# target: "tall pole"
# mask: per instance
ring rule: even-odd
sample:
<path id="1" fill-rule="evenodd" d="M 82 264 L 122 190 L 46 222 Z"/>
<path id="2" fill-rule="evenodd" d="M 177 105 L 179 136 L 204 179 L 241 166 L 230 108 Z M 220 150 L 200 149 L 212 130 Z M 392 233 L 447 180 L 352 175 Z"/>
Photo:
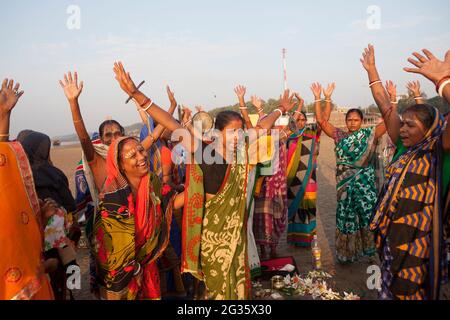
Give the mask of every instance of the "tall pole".
<path id="1" fill-rule="evenodd" d="M 284 90 L 286 90 L 288 89 L 287 76 L 287 72 L 286 55 L 287 51 L 284 47 L 282 50 L 283 67 L 284 79 Z"/>

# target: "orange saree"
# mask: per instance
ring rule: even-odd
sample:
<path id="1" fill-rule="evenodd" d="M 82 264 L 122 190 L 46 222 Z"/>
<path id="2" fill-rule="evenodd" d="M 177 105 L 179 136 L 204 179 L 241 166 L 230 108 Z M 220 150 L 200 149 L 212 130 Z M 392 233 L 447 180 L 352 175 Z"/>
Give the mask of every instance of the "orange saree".
<path id="1" fill-rule="evenodd" d="M 42 252 L 43 237 L 40 222 L 40 209 L 34 186 L 33 177 L 27 157 L 20 144 L 14 143 L 0 143 L 0 250 L 1 254 L 0 265 L 0 300 L 53 300 L 53 294 L 48 277 L 44 272 Z"/>

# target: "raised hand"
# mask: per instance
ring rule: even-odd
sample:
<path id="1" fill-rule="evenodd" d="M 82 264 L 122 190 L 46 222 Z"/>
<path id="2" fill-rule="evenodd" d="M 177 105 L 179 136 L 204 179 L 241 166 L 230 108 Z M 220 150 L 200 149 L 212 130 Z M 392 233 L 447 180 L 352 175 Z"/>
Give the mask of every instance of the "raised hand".
<path id="1" fill-rule="evenodd" d="M 408 82 L 406 88 L 407 86 L 408 91 L 414 95 L 414 97 L 420 97 L 421 95 L 421 91 L 420 82 L 418 81 L 411 81 L 413 82 Z"/>
<path id="2" fill-rule="evenodd" d="M 204 112 L 204 108 L 201 106 L 195 106 L 195 108 L 197 111 L 198 112 Z"/>
<path id="3" fill-rule="evenodd" d="M 172 108 L 175 108 L 177 106 L 177 102 L 175 98 L 174 94 L 171 90 L 169 86 L 166 87 L 167 92 L 171 105 Z"/>
<path id="4" fill-rule="evenodd" d="M 403 68 L 407 72 L 420 74 L 422 75 L 431 81 L 436 84 L 445 77 L 450 75 L 450 50 L 446 53 L 444 62 L 439 60 L 427 49 L 423 49 L 423 53 L 424 53 L 426 57 L 416 52 L 412 53 L 417 60 L 409 57 L 408 61 L 418 68 Z"/>
<path id="5" fill-rule="evenodd" d="M 297 100 L 298 104 L 298 109 L 301 110 L 303 108 L 304 104 L 304 99 L 298 94 L 300 93 L 294 93 L 295 96 Z"/>
<path id="6" fill-rule="evenodd" d="M 240 101 L 241 100 L 245 100 L 244 99 L 246 92 L 246 87 L 241 85 L 238 85 L 234 90 L 234 91 L 238 97 Z"/>
<path id="7" fill-rule="evenodd" d="M 19 91 L 20 87 L 19 83 L 14 84 L 14 80 L 10 79 L 4 79 L 1 86 L 0 95 L 0 111 L 2 114 L 6 114 L 10 113 L 15 106 L 22 95 L 23 95 L 24 91 Z"/>
<path id="8" fill-rule="evenodd" d="M 255 95 L 254 94 L 251 98 L 251 102 L 253 106 L 259 110 L 260 109 L 262 109 L 263 105 L 263 104 L 262 100 Z"/>
<path id="9" fill-rule="evenodd" d="M 286 89 L 281 97 L 280 95 L 280 106 L 285 110 L 283 111 L 288 112 L 293 109 L 296 103 L 296 102 L 294 99 L 295 94 L 290 95 L 290 91 L 288 88 L 287 91 Z"/>
<path id="10" fill-rule="evenodd" d="M 72 77 L 72 73 L 68 72 L 67 74 L 64 74 L 64 82 L 60 80 L 59 82 L 64 91 L 64 93 L 66 97 L 69 101 L 73 100 L 77 100 L 81 93 L 83 89 L 83 81 L 81 81 L 79 85 L 78 82 L 78 77 L 77 72 L 74 72 L 74 77 Z"/>
<path id="11" fill-rule="evenodd" d="M 367 48 L 365 48 L 363 53 L 362 55 L 362 59 L 360 59 L 361 62 L 364 68 L 368 71 L 375 67 L 375 51 L 373 45 L 369 44 Z"/>
<path id="12" fill-rule="evenodd" d="M 133 94 L 137 92 L 137 88 L 130 75 L 129 72 L 126 72 L 121 61 L 114 63 L 114 68 L 113 68 L 115 75 L 115 77 L 123 91 L 125 91 L 126 92 L 128 96 L 133 96 Z"/>
<path id="13" fill-rule="evenodd" d="M 397 86 L 390 80 L 386 82 L 386 89 L 391 99 L 391 101 L 396 101 L 397 99 Z"/>
<path id="14" fill-rule="evenodd" d="M 321 98 L 322 90 L 322 86 L 318 83 L 313 83 L 311 86 L 311 91 L 312 91 L 314 96 L 316 100 L 320 100 Z"/>
<path id="15" fill-rule="evenodd" d="M 326 89 L 323 89 L 323 91 L 324 95 L 327 100 L 331 99 L 331 97 L 334 91 L 336 86 L 334 82 L 330 84 L 329 84 Z"/>
<path id="16" fill-rule="evenodd" d="M 182 107 L 183 115 L 182 122 L 185 123 L 189 122 L 192 118 L 192 110 L 188 107 L 184 105 Z"/>

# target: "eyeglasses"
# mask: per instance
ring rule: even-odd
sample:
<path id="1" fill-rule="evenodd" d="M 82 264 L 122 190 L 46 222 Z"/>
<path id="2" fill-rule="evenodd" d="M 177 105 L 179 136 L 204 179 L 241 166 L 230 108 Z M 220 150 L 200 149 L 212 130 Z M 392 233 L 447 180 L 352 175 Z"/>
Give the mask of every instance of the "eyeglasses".
<path id="1" fill-rule="evenodd" d="M 122 136 L 123 135 L 121 131 L 116 131 L 114 132 L 110 132 L 104 133 L 104 137 L 107 138 L 118 138 Z"/>

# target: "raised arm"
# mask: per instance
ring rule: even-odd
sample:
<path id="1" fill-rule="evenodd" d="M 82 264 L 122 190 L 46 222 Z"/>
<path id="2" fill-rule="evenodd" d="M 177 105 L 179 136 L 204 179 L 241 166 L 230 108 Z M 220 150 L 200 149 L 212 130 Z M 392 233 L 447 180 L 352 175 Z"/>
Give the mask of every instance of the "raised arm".
<path id="1" fill-rule="evenodd" d="M 267 130 L 271 129 L 274 125 L 277 119 L 282 115 L 292 110 L 296 104 L 294 97 L 296 96 L 294 94 L 290 95 L 290 90 L 285 90 L 282 96 L 281 95 L 278 108 L 259 122 L 257 126 L 258 129 L 262 129 Z"/>
<path id="2" fill-rule="evenodd" d="M 333 105 L 332 100 L 332 95 L 336 87 L 336 85 L 333 81 L 333 83 L 329 84 L 326 89 L 323 89 L 323 91 L 325 98 L 325 110 L 322 114 L 322 118 L 327 121 L 329 121 L 331 114 Z"/>
<path id="3" fill-rule="evenodd" d="M 321 99 L 322 89 L 321 85 L 318 83 L 313 83 L 311 87 L 314 97 L 315 98 L 314 105 L 316 117 L 317 122 L 322 129 L 329 137 L 333 138 L 334 132 L 337 129 L 331 124 L 330 124 L 328 120 L 322 113 Z"/>
<path id="4" fill-rule="evenodd" d="M 255 95 L 254 94 L 251 98 L 251 102 L 252 104 L 256 109 L 259 116 L 259 119 L 262 119 L 265 115 L 263 108 L 263 101 Z"/>
<path id="5" fill-rule="evenodd" d="M 360 61 L 368 74 L 369 80 L 369 85 L 371 88 L 373 96 L 377 105 L 381 112 L 389 135 L 392 141 L 396 143 L 399 137 L 400 125 L 400 118 L 398 114 L 392 106 L 391 102 L 379 76 L 375 61 L 375 53 L 373 45 L 369 45 L 363 53 L 363 57 Z"/>
<path id="6" fill-rule="evenodd" d="M 239 102 L 239 108 L 245 122 L 247 129 L 249 129 L 253 128 L 253 126 L 249 117 L 248 110 L 245 101 L 246 87 L 239 85 L 234 90 L 238 98 Z"/>
<path id="7" fill-rule="evenodd" d="M 20 91 L 20 84 L 18 83 L 14 84 L 14 80 L 10 79 L 4 79 L 1 86 L 0 95 L 0 142 L 5 142 L 9 141 L 10 116 L 13 109 L 22 95 L 23 95 L 24 91 Z"/>
<path id="8" fill-rule="evenodd" d="M 389 80 L 390 81 L 386 81 L 386 89 L 388 93 L 390 100 L 390 102 L 393 108 L 397 109 L 398 104 L 397 97 L 397 87 L 394 83 L 393 81 Z"/>
<path id="9" fill-rule="evenodd" d="M 161 108 L 150 99 L 143 94 L 140 90 L 138 90 L 129 73 L 130 72 L 126 72 L 121 62 L 116 62 L 114 65 L 114 71 L 118 82 L 121 88 L 126 94 L 130 96 L 137 101 L 140 107 L 145 111 L 159 124 L 160 124 L 172 132 L 178 129 L 183 129 L 183 127 L 174 119 L 172 115 Z M 188 141 L 182 141 L 183 146 L 191 153 L 191 143 Z"/>
<path id="10" fill-rule="evenodd" d="M 148 136 L 144 139 L 141 143 L 144 148 L 144 149 L 148 151 L 151 147 L 159 138 L 164 132 L 166 129 L 163 125 L 159 124 L 158 124 L 153 131 L 154 132 L 149 132 Z M 173 92 L 171 90 L 169 86 L 166 87 L 167 92 L 170 102 L 170 106 L 168 111 L 172 116 L 175 111 L 178 105 Z M 138 111 L 143 115 L 141 117 L 145 118 L 146 121 L 148 121 L 148 118 L 146 114 L 143 110 L 144 109 L 140 108 L 139 104 L 136 100 L 135 102 L 136 103 Z"/>
<path id="11" fill-rule="evenodd" d="M 425 104 L 425 100 L 422 95 L 419 81 L 413 81 L 407 83 L 407 88 L 410 93 L 413 94 L 416 104 Z"/>
<path id="12" fill-rule="evenodd" d="M 304 99 L 298 94 L 300 93 L 296 93 L 294 94 L 297 100 L 298 104 L 297 110 L 294 112 L 294 116 L 293 117 L 296 122 L 298 122 L 299 119 L 303 108 L 304 106 Z"/>
<path id="13" fill-rule="evenodd" d="M 408 72 L 420 74 L 422 75 L 434 83 L 439 94 L 450 104 L 450 51 L 447 50 L 444 61 L 441 61 L 434 56 L 429 50 L 423 49 L 424 56 L 416 52 L 413 53 L 416 59 L 410 58 L 407 60 L 417 68 L 405 68 L 404 70 Z M 446 152 L 450 152 L 450 127 L 448 124 L 443 136 L 443 147 Z"/>
<path id="14" fill-rule="evenodd" d="M 71 110 L 73 121 L 74 127 L 82 147 L 84 153 L 88 162 L 90 162 L 94 160 L 96 156 L 96 153 L 92 142 L 88 132 L 85 126 L 84 121 L 81 114 L 78 100 L 81 93 L 83 89 L 83 80 L 78 84 L 78 77 L 77 72 L 74 72 L 73 77 L 71 72 L 64 75 L 64 80 L 59 82 L 69 103 Z"/>

